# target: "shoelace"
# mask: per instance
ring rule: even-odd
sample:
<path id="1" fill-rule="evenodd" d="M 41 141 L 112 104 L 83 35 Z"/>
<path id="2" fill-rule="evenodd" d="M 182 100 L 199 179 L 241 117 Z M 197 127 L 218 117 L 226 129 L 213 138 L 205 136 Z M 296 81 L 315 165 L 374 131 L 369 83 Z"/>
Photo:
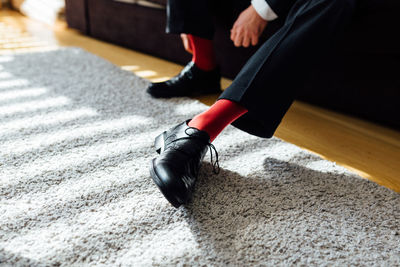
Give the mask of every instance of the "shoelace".
<path id="1" fill-rule="evenodd" d="M 201 138 L 190 133 L 187 131 L 192 129 L 198 131 L 198 129 L 193 127 L 189 127 L 185 129 L 185 134 L 189 135 L 187 136 L 189 137 L 182 137 L 171 141 L 171 143 L 176 142 L 180 140 L 183 140 L 195 138 L 200 141 L 207 145 L 210 151 L 211 163 L 213 167 L 213 173 L 218 174 L 220 173 L 220 168 L 219 164 L 218 153 L 214 145 L 209 142 L 206 142 Z M 214 162 L 213 151 L 215 155 L 215 160 Z"/>

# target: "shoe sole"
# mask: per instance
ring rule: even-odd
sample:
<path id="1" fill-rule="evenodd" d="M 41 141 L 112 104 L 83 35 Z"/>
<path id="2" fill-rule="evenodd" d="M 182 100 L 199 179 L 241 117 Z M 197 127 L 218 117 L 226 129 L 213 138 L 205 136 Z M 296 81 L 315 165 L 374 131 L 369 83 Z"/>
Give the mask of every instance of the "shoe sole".
<path id="1" fill-rule="evenodd" d="M 175 208 L 179 208 L 183 203 L 182 203 L 175 198 L 175 196 L 169 193 L 171 190 L 169 190 L 167 185 L 159 178 L 155 170 L 155 159 L 153 159 L 150 168 L 150 174 L 152 178 L 152 179 L 159 189 L 164 196 Z"/>

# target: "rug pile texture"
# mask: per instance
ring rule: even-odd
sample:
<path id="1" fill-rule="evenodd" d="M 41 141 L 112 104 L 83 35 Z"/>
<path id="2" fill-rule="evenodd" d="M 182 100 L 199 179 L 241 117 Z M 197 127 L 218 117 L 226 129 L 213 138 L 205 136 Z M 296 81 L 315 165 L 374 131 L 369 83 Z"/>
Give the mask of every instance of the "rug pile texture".
<path id="1" fill-rule="evenodd" d="M 220 156 L 221 174 L 214 175 L 208 154 L 203 165 L 192 204 L 176 209 L 168 203 L 150 179 L 149 162 L 157 155 L 152 146 L 154 137 L 164 130 L 206 109 L 205 105 L 188 98 L 163 100 L 153 99 L 144 92 L 148 82 L 97 57 L 77 48 L 66 48 L 60 50 L 0 57 L 0 265 L 25 266 L 220 266 L 285 266 L 289 265 L 322 266 L 365 265 L 400 266 L 400 195 L 366 180 L 331 162 L 322 159 L 293 145 L 274 138 L 264 139 L 251 136 L 230 126 L 214 142 Z"/>

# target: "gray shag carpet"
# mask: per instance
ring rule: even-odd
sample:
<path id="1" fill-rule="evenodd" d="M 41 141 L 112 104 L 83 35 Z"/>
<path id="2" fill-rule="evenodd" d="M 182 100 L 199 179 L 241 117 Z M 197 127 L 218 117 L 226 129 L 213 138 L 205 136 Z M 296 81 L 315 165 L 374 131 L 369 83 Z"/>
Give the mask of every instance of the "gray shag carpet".
<path id="1" fill-rule="evenodd" d="M 54 51 L 0 57 L 0 263 L 6 266 L 80 266 L 84 265 L 109 266 L 253 266 L 265 265 L 342 266 L 400 266 L 400 195 L 359 177 L 343 168 L 292 145 L 277 139 L 263 139 L 251 136 L 229 126 L 215 142 L 220 155 L 221 173 L 214 176 L 208 155 L 203 165 L 193 203 L 176 210 L 166 201 L 151 180 L 149 174 L 149 161 L 157 155 L 152 146 L 154 137 L 162 131 L 206 109 L 205 105 L 191 99 L 156 100 L 144 93 L 147 81 L 117 67 L 104 60 L 77 48 L 67 48 Z"/>

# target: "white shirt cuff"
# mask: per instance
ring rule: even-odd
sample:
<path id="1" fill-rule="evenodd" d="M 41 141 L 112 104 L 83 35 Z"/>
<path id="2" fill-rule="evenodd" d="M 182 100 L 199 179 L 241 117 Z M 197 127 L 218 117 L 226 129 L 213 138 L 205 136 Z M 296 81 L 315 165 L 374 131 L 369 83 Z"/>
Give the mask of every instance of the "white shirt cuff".
<path id="1" fill-rule="evenodd" d="M 251 3 L 254 8 L 259 15 L 264 19 L 268 21 L 270 21 L 275 19 L 278 17 L 275 12 L 271 9 L 266 0 L 252 0 Z"/>

